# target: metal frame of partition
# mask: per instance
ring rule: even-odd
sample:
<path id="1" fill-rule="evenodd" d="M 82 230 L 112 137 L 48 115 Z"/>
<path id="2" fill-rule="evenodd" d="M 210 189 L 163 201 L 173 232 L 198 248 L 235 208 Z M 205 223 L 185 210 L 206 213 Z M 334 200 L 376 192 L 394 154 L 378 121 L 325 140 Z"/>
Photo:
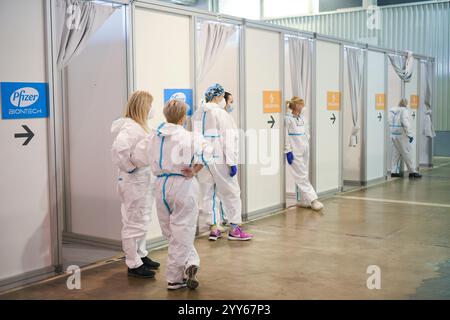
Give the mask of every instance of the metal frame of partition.
<path id="1" fill-rule="evenodd" d="M 62 138 L 64 133 L 63 110 L 59 105 L 62 100 L 61 78 L 58 74 L 56 63 L 57 49 L 56 47 L 54 13 L 52 9 L 53 0 L 45 0 L 45 23 L 47 64 L 46 68 L 49 85 L 49 107 L 50 111 L 48 131 L 48 137 L 49 147 L 48 151 L 49 159 L 50 211 L 52 230 L 52 258 L 55 272 L 62 273 L 62 234 L 65 209 L 67 201 L 67 185 L 70 181 L 65 174 L 64 159 L 69 151 L 66 143 Z M 140 0 L 129 2 L 114 0 L 103 0 L 103 1 L 125 6 L 125 27 L 127 46 L 127 72 L 128 94 L 132 91 L 135 85 L 134 64 L 134 8 L 142 7 L 162 12 L 191 16 L 191 33 L 195 28 L 195 20 L 201 18 L 208 20 L 216 19 L 241 26 L 239 57 L 240 65 L 239 79 L 240 97 L 244 102 L 246 96 L 245 53 L 245 31 L 246 27 L 255 27 L 280 33 L 280 38 L 284 41 L 284 35 L 297 35 L 313 39 L 337 43 L 344 45 L 362 46 L 367 49 L 387 53 L 405 54 L 404 53 L 337 38 L 275 25 L 269 23 L 252 21 L 225 15 L 216 14 L 192 8 L 184 7 L 154 0 Z M 316 62 L 316 46 L 313 42 L 312 81 L 312 106 L 316 106 L 315 87 L 316 76 L 315 72 Z M 243 199 L 247 199 L 247 180 L 245 166 L 241 166 L 241 186 Z M 36 277 L 26 274 L 15 278 L 18 283 L 36 281 Z M 240 119 L 242 127 L 246 131 L 245 119 L 247 115 L 245 105 L 240 111 Z M 284 93 L 284 64 L 280 69 L 280 85 Z M 316 159 L 316 152 L 314 142 L 311 147 L 311 163 L 314 164 Z M 281 192 L 285 192 L 284 162 L 283 160 Z M 269 213 L 280 208 L 268 208 L 262 212 L 258 212 L 257 217 Z M 284 63 L 284 45 L 280 45 L 280 63 Z M 433 62 L 433 58 L 415 55 L 416 58 Z M 313 124 L 317 120 L 314 108 L 312 108 L 311 119 Z M 311 170 L 311 181 L 316 184 L 316 177 L 315 170 Z M 193 50 L 196 42 L 194 31 L 190 40 Z M 311 132 L 313 142 L 316 136 L 316 128 L 312 125 Z M 101 243 L 110 244 L 111 239 L 95 239 Z M 246 201 L 243 201 L 243 212 L 248 213 Z M 190 61 L 195 66 L 196 62 L 195 49 L 194 54 Z M 192 76 L 193 85 L 195 85 L 195 67 Z M 245 159 L 247 159 L 245 144 L 244 149 Z M 284 125 L 280 123 L 280 129 L 284 130 Z M 158 238 L 156 243 L 152 245 L 161 244 Z M 279 139 L 284 143 L 284 135 Z M 433 98 L 437 92 L 433 90 Z"/>

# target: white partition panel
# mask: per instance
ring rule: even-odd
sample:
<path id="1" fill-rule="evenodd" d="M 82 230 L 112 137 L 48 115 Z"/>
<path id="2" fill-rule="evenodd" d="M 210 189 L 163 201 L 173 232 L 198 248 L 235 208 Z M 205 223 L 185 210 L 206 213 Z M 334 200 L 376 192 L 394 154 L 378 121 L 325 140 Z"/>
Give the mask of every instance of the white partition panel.
<path id="1" fill-rule="evenodd" d="M 162 113 L 164 98 L 164 89 L 185 89 L 192 88 L 191 77 L 191 55 L 190 32 L 190 17 L 186 16 L 159 12 L 144 8 L 137 7 L 135 11 L 135 67 L 134 71 L 136 80 L 135 87 L 136 90 L 148 90 L 154 97 L 153 107 L 156 108 L 156 117 L 151 122 L 151 126 L 156 126 L 163 121 L 165 121 Z M 152 215 L 152 221 L 150 225 L 149 238 L 155 238 L 161 236 L 161 232 L 156 214 L 155 206 L 153 206 Z"/>
<path id="2" fill-rule="evenodd" d="M 120 202 L 116 190 L 117 180 L 117 169 L 113 164 L 111 158 L 111 148 L 114 137 L 110 132 L 111 123 L 123 114 L 127 99 L 126 44 L 124 19 L 125 9 L 118 9 L 92 37 L 83 51 L 73 59 L 66 69 L 66 131 L 68 135 L 68 163 L 70 200 L 68 204 L 70 208 L 68 217 L 70 232 L 86 236 L 116 240 L 120 240 L 121 221 Z"/>
<path id="3" fill-rule="evenodd" d="M 315 176 L 316 192 L 323 193 L 338 189 L 340 185 L 340 156 L 339 152 L 340 140 L 340 128 L 341 116 L 339 110 L 327 110 L 327 96 L 328 92 L 338 92 L 340 89 L 340 44 L 332 43 L 321 41 L 316 41 L 316 70 L 315 93 L 316 97 L 315 114 L 315 131 L 316 135 L 315 140 Z M 330 118 L 335 118 L 334 123 Z"/>
<path id="4" fill-rule="evenodd" d="M 268 90 L 272 91 L 281 90 L 280 75 L 281 62 L 280 57 L 280 33 L 251 28 L 247 27 L 245 36 L 246 42 L 245 56 L 246 70 L 246 117 L 247 139 L 246 143 L 247 153 L 247 209 L 249 213 L 280 206 L 284 203 L 284 193 L 282 196 L 282 183 L 281 164 L 282 158 L 280 145 L 281 113 L 263 113 L 263 91 Z M 275 123 L 271 130 L 268 122 L 273 116 Z M 256 141 L 254 136 L 259 137 Z"/>
<path id="5" fill-rule="evenodd" d="M 410 81 L 405 83 L 405 97 L 408 101 L 408 108 L 410 112 L 411 117 L 410 117 L 414 140 L 411 144 L 411 155 L 414 168 L 418 167 L 418 163 L 417 159 L 418 155 L 417 149 L 418 145 L 417 143 L 420 136 L 418 133 L 418 128 L 419 110 L 418 105 L 419 101 L 416 102 L 416 106 L 413 106 L 413 96 L 418 97 L 419 91 L 418 83 L 419 75 L 419 61 L 415 58 L 412 76 Z"/>
<path id="6" fill-rule="evenodd" d="M 48 120 L 44 118 L 35 119 L 0 120 L 0 143 L 1 147 L 0 158 L 1 165 L 0 172 L 0 286 L 9 283 L 9 279 L 29 273 L 27 277 L 52 271 L 51 230 L 49 196 L 48 145 L 47 138 Z M 46 72 L 45 21 L 44 1 L 17 0 L 15 1 L 2 1 L 0 11 L 0 42 L 2 43 L 0 65 L 0 82 L 47 82 Z M 21 125 L 25 125 L 36 134 L 26 146 L 23 145 L 25 138 L 14 139 L 14 134 L 26 132 Z"/>
<path id="7" fill-rule="evenodd" d="M 384 110 L 376 109 L 376 103 L 377 95 L 385 94 L 385 57 L 384 53 L 369 51 L 367 65 L 367 87 L 366 106 L 367 118 L 366 142 L 365 146 L 366 150 L 366 180 L 369 181 L 384 177 L 385 173 L 385 168 L 384 164 L 385 158 L 385 128 L 386 104 Z M 386 95 L 384 100 L 386 103 Z"/>
<path id="8" fill-rule="evenodd" d="M 388 67 L 387 68 L 388 75 L 387 76 L 387 104 L 388 110 L 394 106 L 398 105 L 399 102 L 402 96 L 402 81 L 396 73 L 392 66 L 392 65 L 388 58 L 387 63 Z M 393 147 L 389 128 L 387 128 L 387 133 L 388 133 L 386 138 L 387 142 L 387 147 L 386 164 L 389 172 L 391 171 L 391 167 L 392 149 Z"/>

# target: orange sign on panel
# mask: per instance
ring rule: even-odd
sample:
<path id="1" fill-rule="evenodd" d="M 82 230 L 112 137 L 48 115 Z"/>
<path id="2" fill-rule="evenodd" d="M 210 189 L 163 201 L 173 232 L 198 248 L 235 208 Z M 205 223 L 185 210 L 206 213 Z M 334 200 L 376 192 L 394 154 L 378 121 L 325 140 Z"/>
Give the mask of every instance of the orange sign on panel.
<path id="1" fill-rule="evenodd" d="M 375 97 L 376 102 L 375 103 L 375 109 L 378 110 L 385 110 L 385 94 L 376 94 Z"/>
<path id="2" fill-rule="evenodd" d="M 327 92 L 327 110 L 340 110 L 340 92 L 334 92 L 331 91 Z"/>
<path id="3" fill-rule="evenodd" d="M 419 105 L 419 96 L 417 95 L 411 95 L 410 98 L 410 107 L 414 109 L 417 109 Z"/>
<path id="4" fill-rule="evenodd" d="M 263 91 L 263 113 L 280 113 L 282 112 L 281 101 L 281 91 Z"/>

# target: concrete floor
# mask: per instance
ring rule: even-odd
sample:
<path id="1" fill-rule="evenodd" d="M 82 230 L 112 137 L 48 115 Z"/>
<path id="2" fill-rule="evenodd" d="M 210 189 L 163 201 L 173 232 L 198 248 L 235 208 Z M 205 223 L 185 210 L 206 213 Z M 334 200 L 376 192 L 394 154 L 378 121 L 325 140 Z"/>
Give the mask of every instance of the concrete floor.
<path id="1" fill-rule="evenodd" d="M 117 261 L 81 272 L 81 290 L 67 290 L 65 276 L 3 295 L 0 299 L 450 299 L 450 159 L 437 159 L 438 168 L 424 172 L 423 180 L 398 179 L 362 190 L 352 191 L 324 200 L 326 208 L 321 215 L 307 209 L 293 208 L 272 216 L 248 223 L 245 228 L 256 235 L 255 241 L 238 243 L 223 239 L 217 242 L 210 242 L 203 238 L 196 239 L 196 246 L 201 257 L 200 286 L 196 291 L 182 290 L 168 293 L 164 276 L 166 248 L 151 253 L 151 257 L 162 262 L 162 269 L 153 280 L 127 278 L 124 261 Z M 381 270 L 381 290 L 370 290 L 366 288 L 367 272 L 368 265 L 378 265 Z"/>

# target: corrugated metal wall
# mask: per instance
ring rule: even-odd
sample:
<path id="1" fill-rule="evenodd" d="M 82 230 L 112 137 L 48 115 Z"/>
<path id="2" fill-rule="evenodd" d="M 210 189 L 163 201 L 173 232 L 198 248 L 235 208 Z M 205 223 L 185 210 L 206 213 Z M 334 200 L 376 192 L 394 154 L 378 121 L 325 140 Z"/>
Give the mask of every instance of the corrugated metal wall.
<path id="1" fill-rule="evenodd" d="M 382 47 L 397 50 L 410 50 L 416 53 L 436 58 L 437 94 L 437 102 L 435 107 L 436 117 L 435 126 L 437 130 L 450 131 L 450 1 L 440 1 L 436 2 L 385 7 L 379 7 L 379 29 L 368 28 L 367 21 L 371 13 L 365 10 L 346 12 L 339 12 L 327 14 L 269 20 L 268 22 L 281 25 L 357 41 L 365 42 Z"/>

